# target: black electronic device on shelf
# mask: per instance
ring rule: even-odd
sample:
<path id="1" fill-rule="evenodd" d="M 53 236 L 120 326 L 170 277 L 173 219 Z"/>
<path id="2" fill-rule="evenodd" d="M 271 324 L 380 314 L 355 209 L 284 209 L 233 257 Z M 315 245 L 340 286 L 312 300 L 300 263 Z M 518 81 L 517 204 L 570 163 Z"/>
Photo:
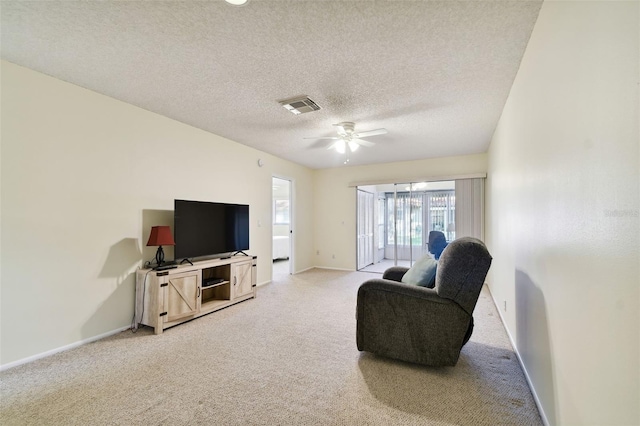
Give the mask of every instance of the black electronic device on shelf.
<path id="1" fill-rule="evenodd" d="M 173 269 L 177 268 L 178 266 L 174 264 L 162 264 L 162 265 L 154 267 L 153 270 L 160 271 L 166 270 Z"/>

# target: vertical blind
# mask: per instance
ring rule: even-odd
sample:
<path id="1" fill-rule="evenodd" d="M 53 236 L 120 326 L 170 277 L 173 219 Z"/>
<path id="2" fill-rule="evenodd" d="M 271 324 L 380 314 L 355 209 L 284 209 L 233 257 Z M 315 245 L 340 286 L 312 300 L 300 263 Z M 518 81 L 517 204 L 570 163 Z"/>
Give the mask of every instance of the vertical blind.
<path id="1" fill-rule="evenodd" d="M 455 234 L 456 238 L 467 236 L 474 237 L 484 241 L 484 179 L 480 178 L 472 179 L 460 179 L 455 181 L 455 200 L 456 204 L 455 215 Z"/>

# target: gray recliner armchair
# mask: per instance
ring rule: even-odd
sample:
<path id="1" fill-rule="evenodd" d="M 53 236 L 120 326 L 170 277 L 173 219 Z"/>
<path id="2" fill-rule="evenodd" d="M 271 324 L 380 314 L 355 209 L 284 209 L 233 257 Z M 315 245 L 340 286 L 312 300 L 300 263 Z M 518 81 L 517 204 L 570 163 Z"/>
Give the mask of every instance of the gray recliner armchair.
<path id="1" fill-rule="evenodd" d="M 473 312 L 492 260 L 485 244 L 476 238 L 465 237 L 452 241 L 443 252 L 437 265 L 435 285 L 433 289 L 399 282 L 408 268 L 395 267 L 388 269 L 381 279 L 371 279 L 362 284 L 358 290 L 356 315 L 357 321 L 356 342 L 359 350 L 405 361 L 434 366 L 452 366 L 456 364 L 462 347 L 469 339 L 473 330 Z"/>

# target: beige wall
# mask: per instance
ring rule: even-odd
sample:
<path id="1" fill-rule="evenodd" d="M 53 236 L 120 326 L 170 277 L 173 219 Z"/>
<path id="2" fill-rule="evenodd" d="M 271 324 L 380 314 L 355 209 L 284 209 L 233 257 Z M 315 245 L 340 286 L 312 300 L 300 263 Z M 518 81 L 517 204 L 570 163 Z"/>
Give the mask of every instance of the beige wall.
<path id="1" fill-rule="evenodd" d="M 491 291 L 499 306 L 506 302 L 506 310 L 501 310 L 550 425 L 640 425 L 639 289 L 640 285 L 639 200 L 640 191 L 638 107 L 639 55 L 639 2 L 548 2 L 544 3 L 491 145 L 487 186 L 488 246 L 494 258 L 489 277 Z"/>
<path id="2" fill-rule="evenodd" d="M 258 283 L 269 282 L 271 275 L 271 179 L 273 174 L 294 178 L 298 207 L 296 211 L 296 270 L 313 267 L 311 210 L 313 195 L 312 170 L 104 96 L 3 61 L 2 65 L 1 194 L 1 256 L 0 364 L 4 365 L 86 340 L 127 326 L 133 317 L 134 271 L 143 261 L 153 258 L 156 248 L 145 246 L 151 225 L 172 224 L 173 198 L 243 203 L 250 204 L 251 226 L 250 253 L 258 256 Z M 173 248 L 167 248 L 167 259 L 173 259 Z M 257 166 L 258 157 L 266 163 L 262 168 Z"/>
<path id="3" fill-rule="evenodd" d="M 316 170 L 314 176 L 314 199 L 313 220 L 315 231 L 314 246 L 315 265 L 330 268 L 356 270 L 356 188 L 348 186 L 351 183 L 376 181 L 381 182 L 415 182 L 431 177 L 436 177 L 480 173 L 486 173 L 486 153 L 466 156 L 451 157 L 353 167 L 348 167 L 320 170 Z"/>

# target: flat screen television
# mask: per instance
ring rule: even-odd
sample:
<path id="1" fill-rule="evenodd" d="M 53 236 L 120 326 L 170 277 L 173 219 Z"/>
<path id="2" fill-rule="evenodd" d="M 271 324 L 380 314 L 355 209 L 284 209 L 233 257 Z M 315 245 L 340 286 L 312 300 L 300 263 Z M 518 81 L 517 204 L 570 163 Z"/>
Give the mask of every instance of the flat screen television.
<path id="1" fill-rule="evenodd" d="M 175 259 L 187 259 L 199 257 L 214 257 L 249 249 L 249 205 L 181 200 L 175 199 L 174 204 L 174 233 L 175 245 L 174 249 Z"/>

